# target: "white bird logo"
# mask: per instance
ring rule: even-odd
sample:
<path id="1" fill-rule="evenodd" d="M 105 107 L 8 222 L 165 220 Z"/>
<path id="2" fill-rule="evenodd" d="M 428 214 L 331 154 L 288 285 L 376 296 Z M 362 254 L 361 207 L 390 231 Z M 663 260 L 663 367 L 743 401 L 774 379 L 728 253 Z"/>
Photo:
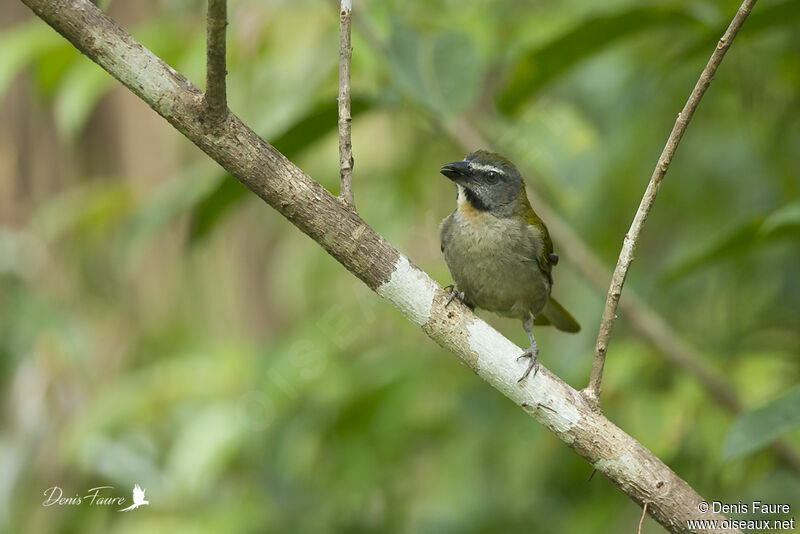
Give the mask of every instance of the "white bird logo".
<path id="1" fill-rule="evenodd" d="M 137 483 L 133 489 L 133 505 L 118 511 L 122 512 L 132 510 L 137 508 L 142 505 L 149 505 L 149 501 L 144 499 L 145 495 L 145 491 Z"/>

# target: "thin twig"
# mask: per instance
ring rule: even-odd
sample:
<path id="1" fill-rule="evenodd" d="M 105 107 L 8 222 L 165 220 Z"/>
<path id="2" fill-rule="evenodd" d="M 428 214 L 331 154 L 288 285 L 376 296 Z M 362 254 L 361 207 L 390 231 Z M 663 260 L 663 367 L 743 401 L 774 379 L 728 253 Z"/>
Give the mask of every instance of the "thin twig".
<path id="1" fill-rule="evenodd" d="M 349 207 L 354 207 L 354 200 L 352 186 L 352 171 L 354 162 L 352 152 L 351 129 L 351 109 L 350 68 L 352 52 L 351 41 L 351 22 L 352 0 L 341 0 L 339 13 L 340 29 L 338 96 L 338 125 L 339 147 L 340 187 L 340 197 Z"/>
<path id="2" fill-rule="evenodd" d="M 221 125 L 227 114 L 226 89 L 226 37 L 227 15 L 226 0 L 208 0 L 207 13 L 207 57 L 206 88 L 203 99 L 207 118 L 215 126 Z"/>
<path id="3" fill-rule="evenodd" d="M 719 65 L 737 33 L 757 0 L 744 0 L 723 36 L 719 41 L 707 64 L 703 70 L 683 109 L 679 114 L 655 168 L 629 230 L 625 237 L 608 293 L 597 338 L 589 383 L 583 391 L 590 402 L 597 406 L 601 389 L 602 374 L 609 340 L 616 314 L 623 285 L 637 245 L 642 228 L 655 200 L 660 184 L 669 167 L 677 147 L 700 101 L 710 84 Z"/>
<path id="4" fill-rule="evenodd" d="M 642 515 L 641 515 L 639 523 L 638 522 L 637 534 L 641 534 L 641 531 L 644 519 L 645 518 L 648 505 L 649 501 L 645 501 L 643 507 Z"/>

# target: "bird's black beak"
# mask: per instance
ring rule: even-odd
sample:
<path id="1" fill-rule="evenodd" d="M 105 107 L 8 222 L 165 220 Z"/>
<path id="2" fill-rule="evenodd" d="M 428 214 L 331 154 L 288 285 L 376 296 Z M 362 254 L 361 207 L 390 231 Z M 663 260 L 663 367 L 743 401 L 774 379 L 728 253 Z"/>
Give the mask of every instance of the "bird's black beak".
<path id="1" fill-rule="evenodd" d="M 442 166 L 440 170 L 441 174 L 442 174 L 455 182 L 463 183 L 468 177 L 470 172 L 469 163 L 466 161 L 458 161 L 456 162 L 448 163 Z"/>

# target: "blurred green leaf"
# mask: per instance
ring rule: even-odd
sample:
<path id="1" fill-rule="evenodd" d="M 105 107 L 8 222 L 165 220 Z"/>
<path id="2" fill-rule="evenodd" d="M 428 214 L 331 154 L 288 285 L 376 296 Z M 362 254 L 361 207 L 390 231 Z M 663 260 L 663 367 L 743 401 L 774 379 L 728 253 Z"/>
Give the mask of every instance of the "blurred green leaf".
<path id="1" fill-rule="evenodd" d="M 189 234 L 190 243 L 196 243 L 208 236 L 212 229 L 226 212 L 241 200 L 247 196 L 249 190 L 237 180 L 228 174 L 217 176 L 218 185 L 209 192 L 196 206 L 192 213 Z"/>
<path id="2" fill-rule="evenodd" d="M 401 87 L 414 99 L 438 113 L 453 114 L 463 110 L 473 102 L 478 92 L 482 68 L 473 43 L 465 34 L 453 32 L 443 32 L 432 38 L 417 35 L 414 31 L 395 21 L 393 25 L 388 47 L 390 69 Z"/>
<path id="3" fill-rule="evenodd" d="M 335 100 L 329 99 L 319 103 L 304 114 L 279 136 L 272 141 L 272 145 L 288 158 L 293 159 L 300 153 L 337 127 L 338 115 L 338 105 Z M 191 228 L 189 234 L 190 242 L 196 242 L 207 236 L 222 216 L 248 194 L 248 189 L 237 180 L 228 174 L 219 174 L 218 185 L 202 197 L 193 210 Z M 370 100 L 354 96 L 351 100 L 351 113 L 354 117 L 369 110 L 374 105 Z"/>
<path id="4" fill-rule="evenodd" d="M 734 422 L 725 438 L 724 449 L 724 454 L 726 458 L 738 457 L 759 450 L 787 431 L 800 427 L 800 386 L 796 386 L 785 394 L 760 408 L 740 415 Z"/>
<path id="5" fill-rule="evenodd" d="M 134 427 L 143 421 L 149 421 L 154 413 L 169 409 L 179 410 L 181 403 L 204 404 L 239 395 L 243 385 L 250 377 L 242 374 L 238 363 L 240 356 L 237 350 L 231 349 L 220 350 L 215 349 L 214 353 L 163 356 L 153 364 L 117 377 L 113 385 L 96 391 L 94 402 L 73 421 L 72 429 L 64 439 L 64 446 L 66 454 L 77 454 L 93 435 L 114 434 Z"/>
<path id="6" fill-rule="evenodd" d="M 787 233 L 792 233 L 797 234 L 800 230 L 800 202 L 790 204 L 786 205 L 769 214 L 764 220 L 760 230 L 761 235 L 766 236 L 770 236 L 783 235 Z"/>
<path id="7" fill-rule="evenodd" d="M 116 81 L 100 67 L 85 57 L 78 61 L 66 72 L 58 86 L 54 106 L 54 114 L 56 125 L 60 133 L 68 138 L 74 137 L 83 127 L 100 99 L 116 85 Z"/>
<path id="8" fill-rule="evenodd" d="M 752 249 L 754 242 L 759 239 L 763 218 L 759 217 L 741 222 L 734 228 L 726 232 L 721 236 L 712 239 L 664 271 L 663 282 L 669 284 L 691 272 L 708 265 L 713 262 L 726 258 L 737 257 L 745 254 Z"/>
<path id="9" fill-rule="evenodd" d="M 162 479 L 156 460 L 156 451 L 152 450 L 152 446 L 143 435 L 127 434 L 115 438 L 99 433 L 89 435 L 85 437 L 79 451 L 79 462 L 86 471 L 103 477 L 123 487 L 133 481 L 151 488 Z"/>
<path id="10" fill-rule="evenodd" d="M 415 34 L 408 28 L 393 19 L 392 24 L 392 30 L 388 44 L 387 52 L 391 71 L 401 87 L 417 100 L 425 102 L 426 97 L 425 85 L 419 66 L 420 44 Z"/>
<path id="11" fill-rule="evenodd" d="M 70 189 L 46 203 L 35 214 L 32 224 L 47 241 L 54 241 L 66 235 L 82 233 L 91 234 L 104 234 L 112 229 L 115 224 L 129 216 L 133 203 L 133 198 L 127 183 L 119 180 L 100 183 L 90 183 Z"/>
<path id="12" fill-rule="evenodd" d="M 769 3 L 765 5 L 759 5 L 748 18 L 746 28 L 746 33 L 752 34 L 754 31 L 772 28 L 779 26 L 795 24 L 800 18 L 800 3 L 795 0 L 787 0 L 787 1 L 776 3 Z"/>
<path id="13" fill-rule="evenodd" d="M 75 63 L 85 61 L 77 50 L 70 45 L 66 46 L 54 47 L 46 50 L 39 54 L 33 63 L 35 67 L 35 77 L 38 89 L 44 94 L 52 98 L 62 78 L 68 70 L 70 70 Z"/>
<path id="14" fill-rule="evenodd" d="M 0 33 L 0 74 L 0 100 L 2 100 L 11 82 L 19 75 L 20 71 L 46 52 L 58 49 L 65 50 L 74 50 L 68 43 L 50 28 L 38 20 L 32 20 L 4 30 Z"/>
<path id="15" fill-rule="evenodd" d="M 773 4 L 759 4 L 747 19 L 744 29 L 736 39 L 740 39 L 753 36 L 762 31 L 796 24 L 800 19 L 800 2 L 793 0 L 788 0 L 784 2 Z M 709 49 L 719 38 L 724 32 L 729 22 L 725 20 L 712 30 L 707 32 L 700 38 L 694 42 L 681 56 L 689 57 L 699 54 L 703 55 L 707 54 Z"/>
<path id="16" fill-rule="evenodd" d="M 338 119 L 338 105 L 335 99 L 331 98 L 319 103 L 310 109 L 306 114 L 301 116 L 280 135 L 270 142 L 273 146 L 290 159 L 294 158 L 304 150 L 330 132 L 337 129 Z M 353 117 L 366 112 L 373 107 L 374 103 L 367 99 L 354 95 L 351 99 L 351 113 Z"/>
<path id="17" fill-rule="evenodd" d="M 33 234 L 24 230 L 16 229 L 10 226 L 0 225 L 0 277 L 11 275 L 12 276 L 22 277 L 34 272 L 40 264 L 44 255 L 44 249 Z"/>
<path id="18" fill-rule="evenodd" d="M 800 203 L 792 203 L 777 209 L 765 217 L 757 217 L 741 222 L 735 227 L 722 235 L 711 240 L 707 243 L 677 262 L 665 271 L 663 278 L 663 283 L 671 283 L 689 273 L 715 262 L 725 259 L 740 257 L 755 253 L 754 249 L 761 244 L 778 238 L 800 235 Z"/>
<path id="19" fill-rule="evenodd" d="M 653 5 L 642 7 L 635 7 L 626 11 L 587 19 L 563 34 L 550 41 L 525 52 L 513 68 L 513 74 L 510 82 L 500 96 L 498 102 L 499 109 L 506 114 L 511 114 L 517 110 L 543 86 L 551 81 L 580 60 L 598 52 L 611 43 L 634 34 L 650 31 L 654 28 L 678 25 L 698 25 L 699 21 L 682 8 L 664 5 Z"/>
<path id="20" fill-rule="evenodd" d="M 461 33 L 448 32 L 437 35 L 433 43 L 432 62 L 432 68 L 429 72 L 430 85 L 434 88 L 432 92 L 438 101 L 436 107 L 444 112 L 454 114 L 464 109 L 472 103 L 478 92 L 480 80 L 480 64 L 474 46 L 467 36 Z"/>
<path id="21" fill-rule="evenodd" d="M 155 191 L 147 198 L 134 215 L 128 228 L 126 245 L 129 253 L 135 255 L 141 251 L 151 236 L 161 228 L 166 222 L 196 206 L 200 200 L 206 198 L 218 183 L 219 170 L 217 165 L 212 161 L 206 160 L 174 176 L 158 185 Z"/>
<path id="22" fill-rule="evenodd" d="M 241 415 L 235 404 L 214 402 L 192 415 L 178 431 L 177 436 L 167 459 L 167 467 L 170 480 L 179 487 L 180 493 L 201 494 L 217 483 L 217 478 L 224 467 L 227 460 L 241 444 L 244 428 Z"/>

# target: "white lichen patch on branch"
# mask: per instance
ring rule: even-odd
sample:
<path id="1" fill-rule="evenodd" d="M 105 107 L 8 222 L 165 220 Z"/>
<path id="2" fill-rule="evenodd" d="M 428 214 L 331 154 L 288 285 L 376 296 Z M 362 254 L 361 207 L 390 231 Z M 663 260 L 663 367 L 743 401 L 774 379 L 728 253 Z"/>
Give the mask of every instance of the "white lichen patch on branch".
<path id="1" fill-rule="evenodd" d="M 568 393 L 569 388 L 554 380 L 548 374 L 540 373 L 518 382 L 528 363 L 516 360 L 524 351 L 482 320 L 476 319 L 466 326 L 470 349 L 477 354 L 477 373 L 515 403 L 528 406 L 526 410 L 558 434 L 568 443 L 575 439 L 568 433 L 581 421 L 581 414 Z"/>
<path id="2" fill-rule="evenodd" d="M 478 356 L 477 363 L 478 367 L 477 371 L 480 376 L 492 382 L 506 382 L 503 377 L 516 375 L 521 376 L 526 364 L 517 362 L 516 358 L 523 353 L 522 349 L 503 336 L 483 320 L 474 320 L 467 325 L 468 341 L 470 347 Z M 511 386 L 504 394 L 512 398 L 517 388 Z"/>
<path id="3" fill-rule="evenodd" d="M 594 463 L 594 467 L 599 471 L 604 474 L 612 476 L 616 479 L 623 480 L 638 479 L 645 476 L 643 467 L 640 459 L 637 460 L 630 451 L 626 451 L 616 458 L 608 459 L 601 459 Z"/>
<path id="4" fill-rule="evenodd" d="M 437 287 L 436 282 L 425 273 L 410 264 L 409 260 L 401 254 L 398 258 L 390 280 L 380 285 L 376 290 L 379 295 L 395 304 L 402 314 L 418 326 L 422 326 L 429 320 L 434 297 Z"/>

